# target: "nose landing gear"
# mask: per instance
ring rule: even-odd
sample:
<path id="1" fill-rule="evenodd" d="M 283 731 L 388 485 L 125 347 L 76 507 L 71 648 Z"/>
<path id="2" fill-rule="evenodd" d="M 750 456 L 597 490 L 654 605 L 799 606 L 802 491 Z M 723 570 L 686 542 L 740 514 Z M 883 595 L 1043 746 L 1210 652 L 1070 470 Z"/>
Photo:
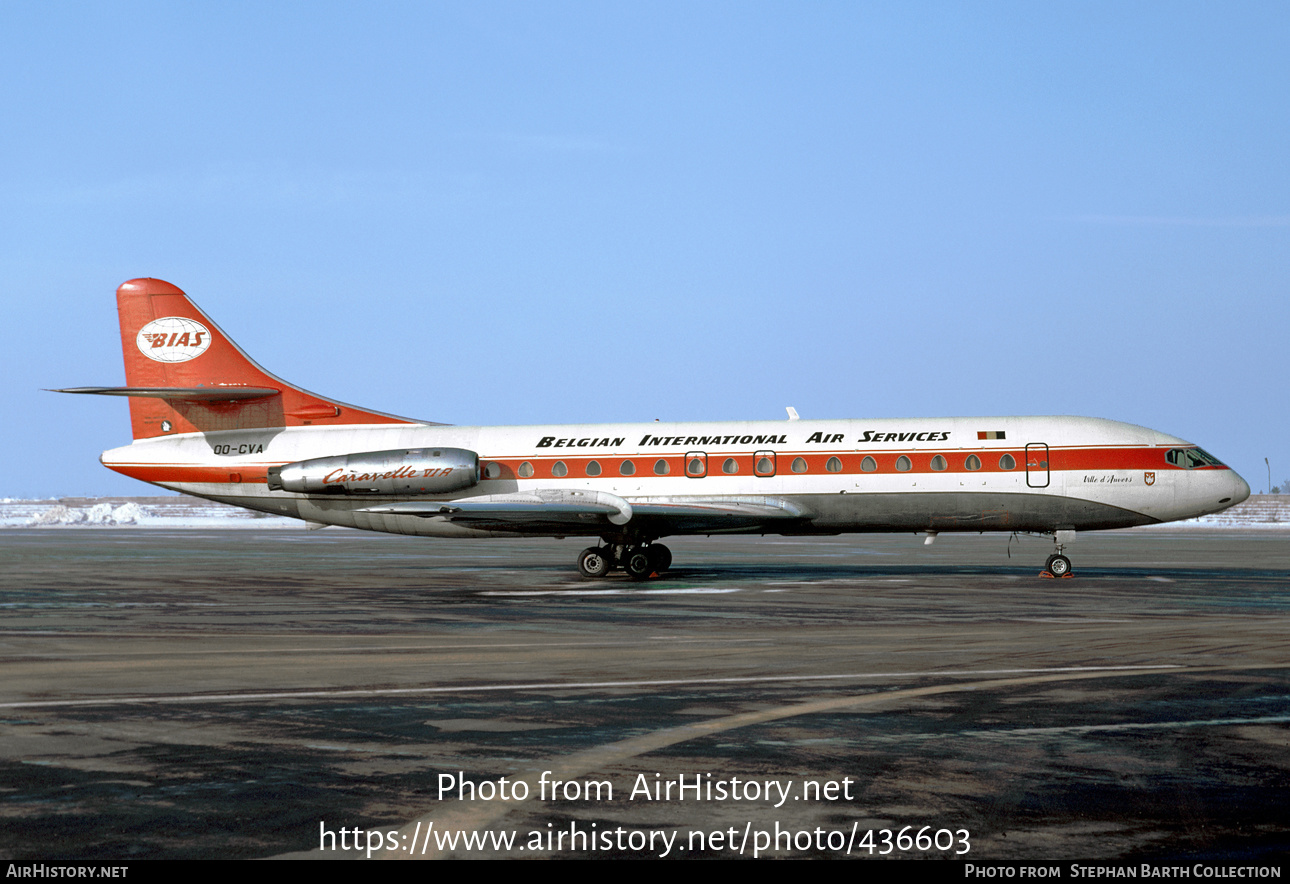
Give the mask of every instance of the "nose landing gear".
<path id="1" fill-rule="evenodd" d="M 1040 576 L 1044 576 L 1056 578 L 1063 578 L 1072 576 L 1071 572 L 1072 564 L 1070 559 L 1066 556 L 1062 554 L 1053 554 L 1048 557 L 1044 569 Z"/>
<path id="2" fill-rule="evenodd" d="M 1059 530 L 1054 532 L 1055 552 L 1047 558 L 1043 571 L 1038 575 L 1046 578 L 1067 578 L 1072 577 L 1072 562 L 1064 553 L 1064 547 L 1075 540 L 1075 532 L 1071 530 Z"/>

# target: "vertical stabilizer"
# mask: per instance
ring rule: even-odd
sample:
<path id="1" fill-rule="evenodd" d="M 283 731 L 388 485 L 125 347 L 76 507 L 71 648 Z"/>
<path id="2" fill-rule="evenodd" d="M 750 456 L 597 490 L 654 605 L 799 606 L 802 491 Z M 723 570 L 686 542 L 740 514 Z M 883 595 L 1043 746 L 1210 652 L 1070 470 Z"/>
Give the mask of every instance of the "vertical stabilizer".
<path id="1" fill-rule="evenodd" d="M 411 420 L 358 408 L 310 393 L 271 375 L 254 362 L 179 288 L 161 280 L 146 278 L 127 281 L 116 290 L 127 388 L 83 388 L 76 392 L 98 392 L 129 396 L 133 435 L 138 439 L 189 432 L 316 425 L 419 423 Z"/>

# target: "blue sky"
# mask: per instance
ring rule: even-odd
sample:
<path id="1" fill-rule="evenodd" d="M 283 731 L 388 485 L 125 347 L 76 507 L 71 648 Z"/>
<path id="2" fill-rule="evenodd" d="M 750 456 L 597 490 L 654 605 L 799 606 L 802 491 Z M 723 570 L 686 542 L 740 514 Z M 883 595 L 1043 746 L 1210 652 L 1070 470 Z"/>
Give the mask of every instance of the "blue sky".
<path id="1" fill-rule="evenodd" d="M 244 3 L 3 3 L 0 8 L 0 268 L 7 280 L 0 339 L 5 377 L 4 497 L 150 493 L 150 488 L 101 468 L 97 453 L 130 440 L 125 402 L 39 392 L 46 387 L 123 383 L 113 291 L 125 279 L 152 275 L 180 285 L 268 370 L 327 396 L 400 414 L 460 424 L 782 418 L 787 404 L 809 418 L 1081 413 L 1143 424 L 1200 443 L 1263 489 L 1270 457 L 1275 485 L 1290 475 L 1290 409 L 1286 407 L 1290 201 L 1290 7 L 1280 3 Z"/>

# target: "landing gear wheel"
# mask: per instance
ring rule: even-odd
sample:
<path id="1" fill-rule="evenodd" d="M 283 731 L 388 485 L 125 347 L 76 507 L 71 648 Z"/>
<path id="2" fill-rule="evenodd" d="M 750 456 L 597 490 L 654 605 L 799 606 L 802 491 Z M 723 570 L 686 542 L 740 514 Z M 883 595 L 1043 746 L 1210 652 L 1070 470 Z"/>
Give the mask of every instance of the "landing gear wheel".
<path id="1" fill-rule="evenodd" d="M 627 575 L 630 579 L 638 581 L 647 579 L 655 570 L 651 556 L 647 548 L 639 547 L 633 547 L 628 550 L 624 556 L 622 566 Z"/>
<path id="2" fill-rule="evenodd" d="M 1060 578 L 1065 577 L 1070 574 L 1072 568 L 1072 564 L 1070 559 L 1064 555 L 1058 554 L 1054 554 L 1049 557 L 1044 568 L 1055 577 Z"/>
<path id="3" fill-rule="evenodd" d="M 583 577 L 594 579 L 604 577 L 609 573 L 613 566 L 612 556 L 603 548 L 587 548 L 581 552 L 578 558 L 578 568 Z"/>
<path id="4" fill-rule="evenodd" d="M 666 546 L 659 544 L 654 544 L 647 548 L 652 564 L 653 570 L 659 573 L 666 571 L 670 567 L 672 560 L 672 555 L 670 551 Z"/>

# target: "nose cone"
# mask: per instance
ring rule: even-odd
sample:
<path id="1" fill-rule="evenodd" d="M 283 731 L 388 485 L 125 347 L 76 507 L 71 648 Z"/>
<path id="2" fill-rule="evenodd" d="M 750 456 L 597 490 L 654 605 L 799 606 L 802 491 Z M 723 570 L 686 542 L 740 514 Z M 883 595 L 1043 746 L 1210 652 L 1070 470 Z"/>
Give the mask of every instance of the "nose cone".
<path id="1" fill-rule="evenodd" d="M 1250 495 L 1251 490 L 1249 484 L 1233 470 L 1230 470 L 1228 479 L 1230 484 L 1230 499 L 1225 497 L 1221 502 L 1224 508 L 1234 506 L 1246 500 Z"/>

